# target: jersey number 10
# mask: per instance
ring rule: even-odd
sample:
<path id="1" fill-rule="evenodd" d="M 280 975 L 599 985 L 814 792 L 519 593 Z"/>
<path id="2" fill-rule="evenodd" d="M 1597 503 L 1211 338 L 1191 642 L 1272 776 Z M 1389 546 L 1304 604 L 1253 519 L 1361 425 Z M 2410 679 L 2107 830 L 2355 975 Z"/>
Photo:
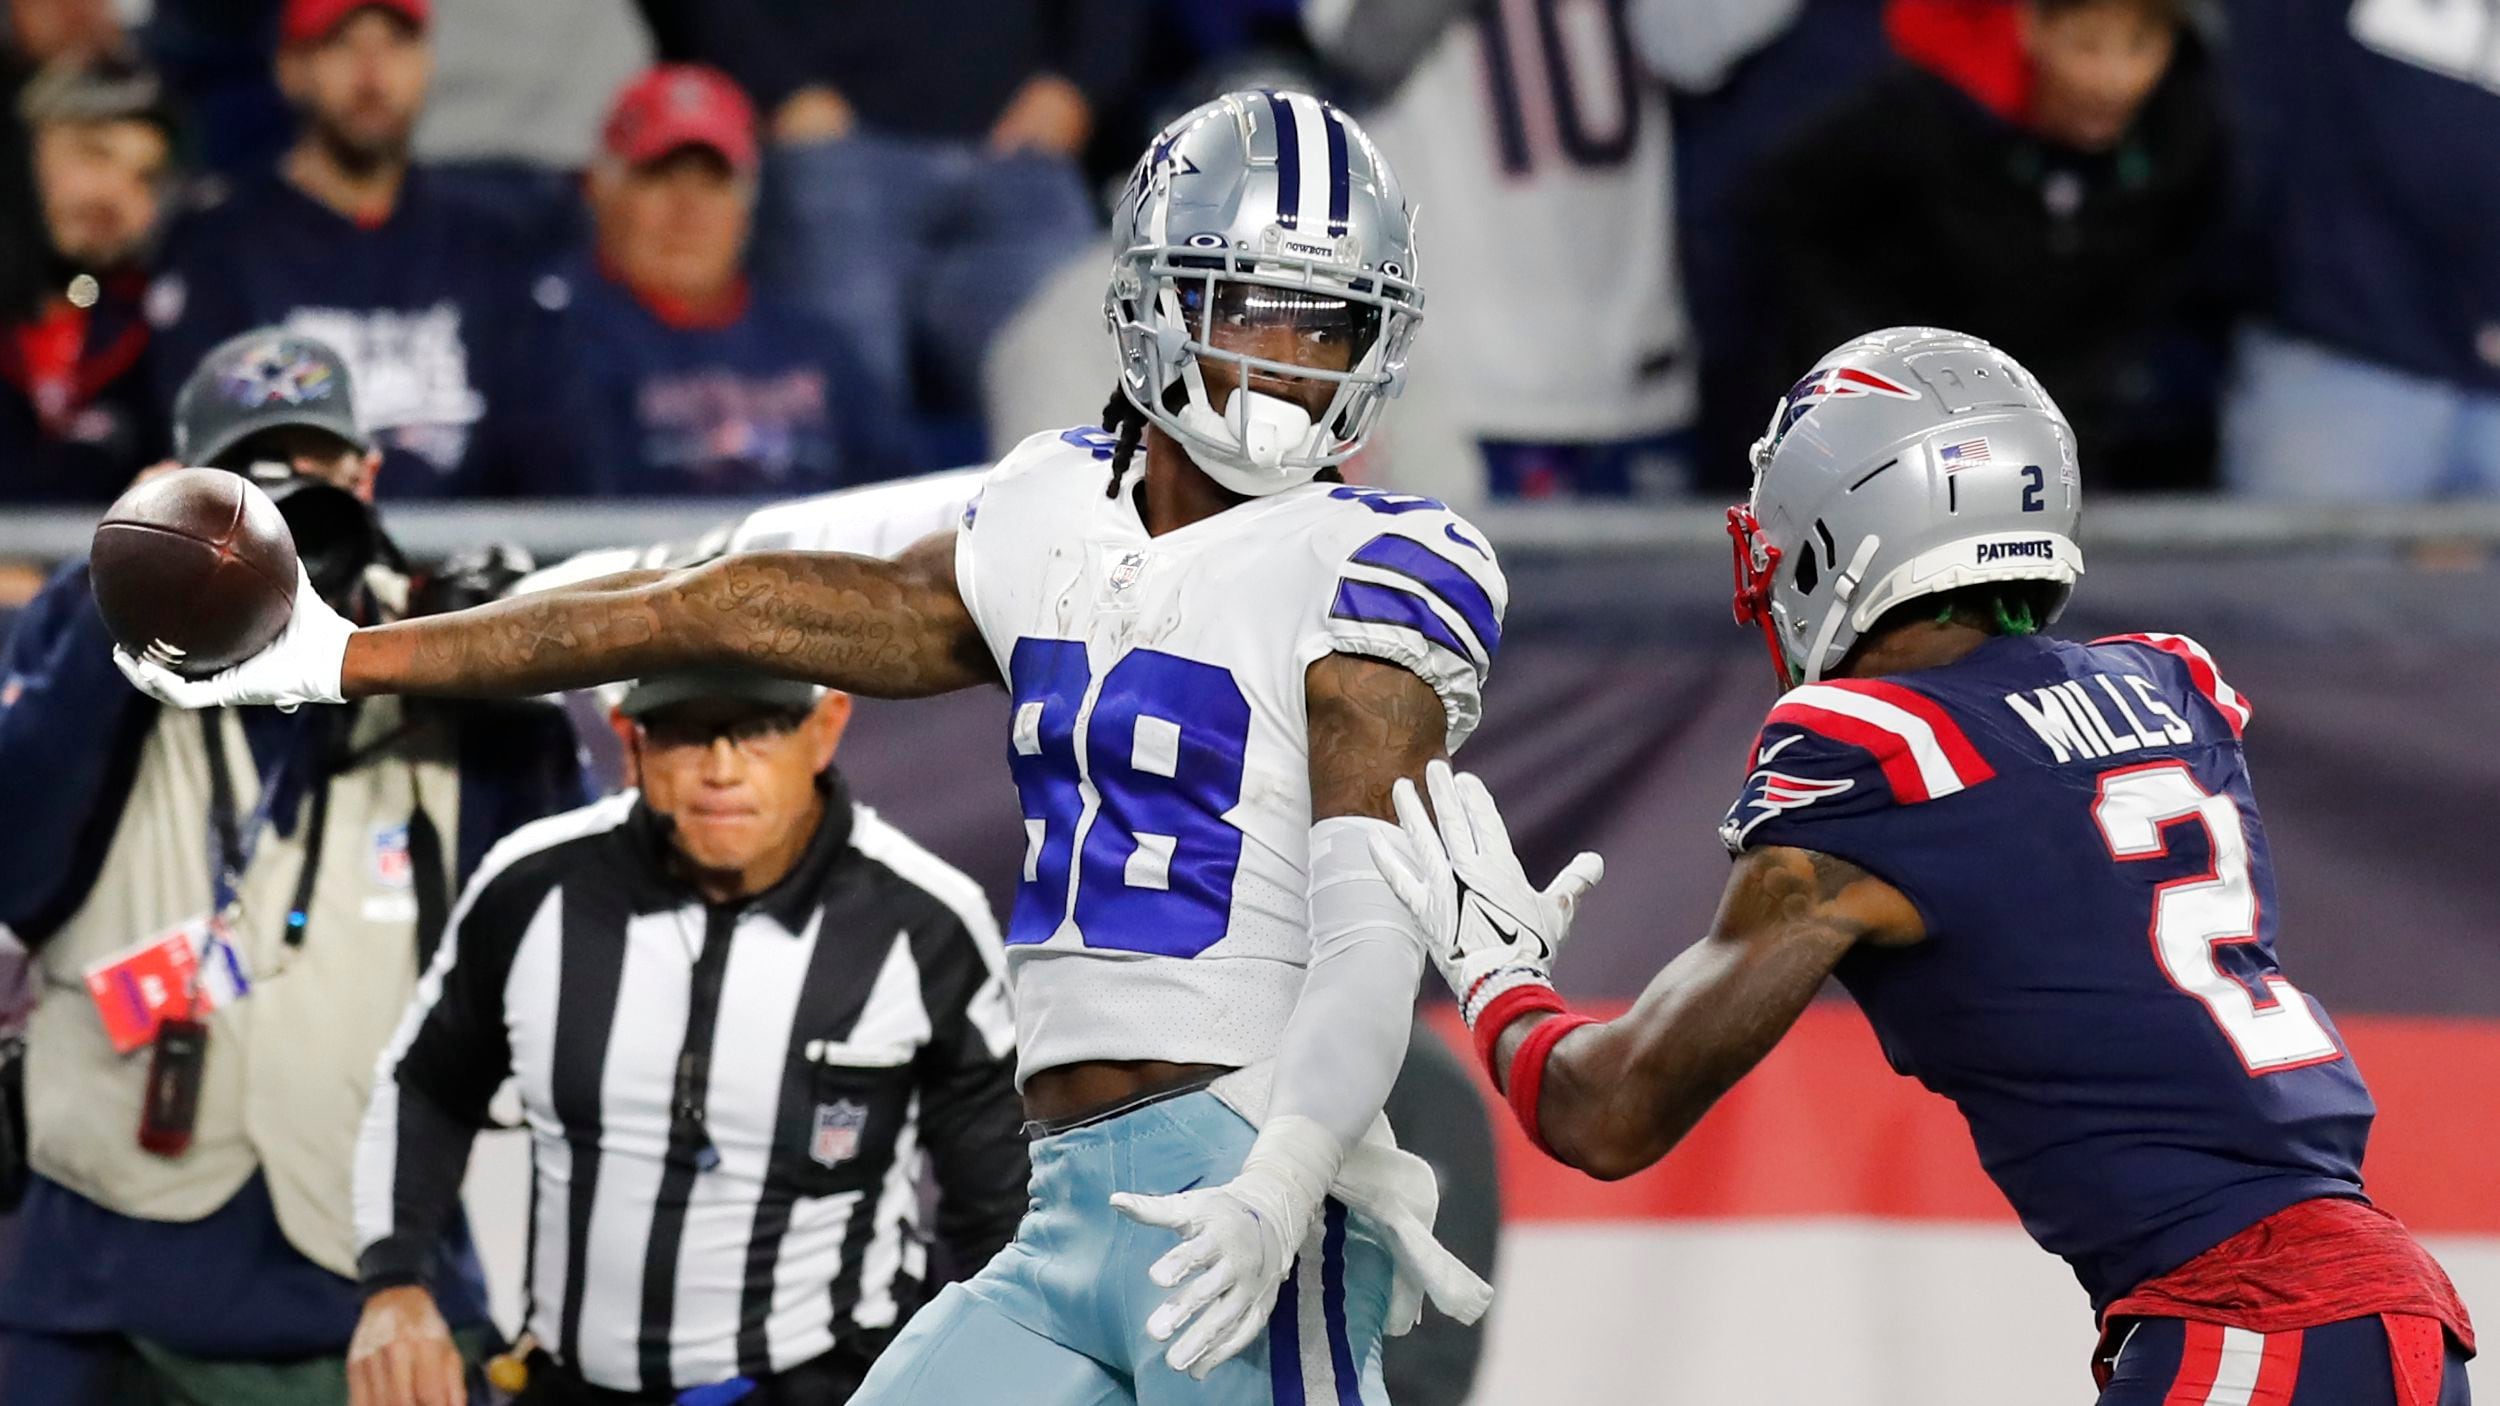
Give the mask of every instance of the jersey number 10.
<path id="1" fill-rule="evenodd" d="M 1602 171 L 1622 164 L 1636 148 L 1640 132 L 1642 94 L 1626 26 L 1625 0 L 1500 0 L 1478 13 L 1482 50 L 1502 168 L 1509 176 L 1525 177 L 1541 166 L 1559 164 Z M 1551 134 L 1551 152 L 1542 151 L 1531 115 L 1542 116 Z"/>
<path id="2" fill-rule="evenodd" d="M 1106 671 L 1090 711 L 1084 704 L 1094 680 L 1084 643 L 1024 637 L 1009 659 L 1013 717 L 1010 763 L 1025 818 L 1028 847 L 1006 943 L 1043 943 L 1070 920 L 1087 946 L 1184 958 L 1194 956 L 1225 936 L 1243 841 L 1242 832 L 1222 817 L 1239 803 L 1251 720 L 1250 706 L 1232 675 L 1222 668 L 1155 650 L 1132 650 Z"/>
<path id="3" fill-rule="evenodd" d="M 2233 799 L 2205 791 L 2184 764 L 2172 761 L 2114 770 L 2101 776 L 2092 814 L 2114 858 L 2123 862 L 2161 858 L 2171 851 L 2166 827 L 2183 823 L 2201 824 L 2209 838 L 2212 860 L 2207 874 L 2165 882 L 2156 888 L 2150 931 L 2153 954 L 2172 984 L 2204 1005 L 2251 1075 L 2267 1074 L 2340 1058 L 2341 1051 L 2302 993 L 2279 973 L 2262 979 L 2268 998 L 2262 1005 L 2246 984 L 2220 969 L 2214 952 L 2219 945 L 2256 942 L 2260 911 L 2251 875 L 2246 827 Z"/>

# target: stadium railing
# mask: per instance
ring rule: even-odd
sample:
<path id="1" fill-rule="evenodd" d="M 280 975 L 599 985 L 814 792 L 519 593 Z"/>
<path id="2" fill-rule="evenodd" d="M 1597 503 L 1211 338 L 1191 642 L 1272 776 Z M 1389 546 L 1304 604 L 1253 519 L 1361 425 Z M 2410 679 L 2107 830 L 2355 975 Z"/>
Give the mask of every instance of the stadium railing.
<path id="1" fill-rule="evenodd" d="M 2340 546 L 2500 546 L 2500 500 L 2351 506 L 2256 504 L 2219 497 L 2107 499 L 2086 508 L 2083 545 L 2149 553 L 2205 549 L 2279 550 Z M 761 504 L 753 500 L 693 499 L 622 502 L 527 500 L 387 504 L 384 517 L 392 537 L 413 557 L 423 562 L 487 542 L 517 542 L 545 563 L 579 551 L 685 540 L 746 515 Z M 1560 553 L 1660 550 L 1676 555 L 1726 551 L 1723 511 L 1718 505 L 1662 507 L 1577 503 L 1487 505 L 1468 514 L 1503 550 Z M 49 562 L 84 553 L 98 515 L 93 509 L 0 510 L 0 560 Z"/>

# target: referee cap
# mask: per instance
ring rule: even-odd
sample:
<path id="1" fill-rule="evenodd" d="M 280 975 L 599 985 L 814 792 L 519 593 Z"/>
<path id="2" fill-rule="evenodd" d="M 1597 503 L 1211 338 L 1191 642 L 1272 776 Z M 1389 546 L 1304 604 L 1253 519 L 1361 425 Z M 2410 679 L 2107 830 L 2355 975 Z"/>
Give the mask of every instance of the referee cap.
<path id="1" fill-rule="evenodd" d="M 618 711 L 628 718 L 640 718 L 680 704 L 699 701 L 725 700 L 751 703 L 764 707 L 795 712 L 813 708 L 826 691 L 819 685 L 736 668 L 714 667 L 671 672 L 634 681 L 617 704 Z"/>

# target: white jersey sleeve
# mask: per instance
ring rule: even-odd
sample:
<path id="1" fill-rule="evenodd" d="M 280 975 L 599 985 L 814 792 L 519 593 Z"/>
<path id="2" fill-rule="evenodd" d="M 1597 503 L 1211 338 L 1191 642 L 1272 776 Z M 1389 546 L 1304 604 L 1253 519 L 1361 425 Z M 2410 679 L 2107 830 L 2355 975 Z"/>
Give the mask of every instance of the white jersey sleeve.
<path id="1" fill-rule="evenodd" d="M 987 472 L 974 467 L 867 485 L 771 504 L 689 540 L 638 547 L 607 548 L 579 553 L 522 577 L 506 591 L 507 596 L 572 586 L 628 570 L 690 566 L 730 552 L 791 549 L 891 558 L 932 533 L 954 527 Z"/>
<path id="2" fill-rule="evenodd" d="M 1324 603 L 1305 653 L 1313 660 L 1326 651 L 1365 655 L 1410 669 L 1432 687 L 1447 711 L 1448 749 L 1454 753 L 1470 737 L 1482 715 L 1481 689 L 1500 644 L 1507 603 L 1507 583 L 1488 540 L 1464 519 L 1435 500 L 1362 487 L 1341 487 L 1330 492 L 1331 501 L 1344 504 L 1315 537 L 1326 579 Z"/>

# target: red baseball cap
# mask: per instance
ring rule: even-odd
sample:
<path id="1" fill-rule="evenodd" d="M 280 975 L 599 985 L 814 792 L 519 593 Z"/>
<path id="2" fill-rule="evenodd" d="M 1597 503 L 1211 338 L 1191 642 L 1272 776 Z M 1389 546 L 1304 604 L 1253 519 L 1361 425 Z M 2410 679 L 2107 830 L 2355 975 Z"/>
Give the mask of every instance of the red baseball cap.
<path id="1" fill-rule="evenodd" d="M 611 155 L 634 165 L 653 161 L 685 146 L 700 146 L 718 152 L 737 173 L 752 172 L 759 162 L 754 109 L 743 91 L 722 72 L 704 65 L 661 64 L 631 81 L 618 93 L 603 130 L 603 148 Z"/>
<path id="2" fill-rule="evenodd" d="M 365 9 L 380 9 L 397 15 L 422 32 L 430 26 L 432 0 L 286 0 L 280 27 L 281 44 L 292 46 L 317 43 L 327 40 L 352 14 Z"/>

